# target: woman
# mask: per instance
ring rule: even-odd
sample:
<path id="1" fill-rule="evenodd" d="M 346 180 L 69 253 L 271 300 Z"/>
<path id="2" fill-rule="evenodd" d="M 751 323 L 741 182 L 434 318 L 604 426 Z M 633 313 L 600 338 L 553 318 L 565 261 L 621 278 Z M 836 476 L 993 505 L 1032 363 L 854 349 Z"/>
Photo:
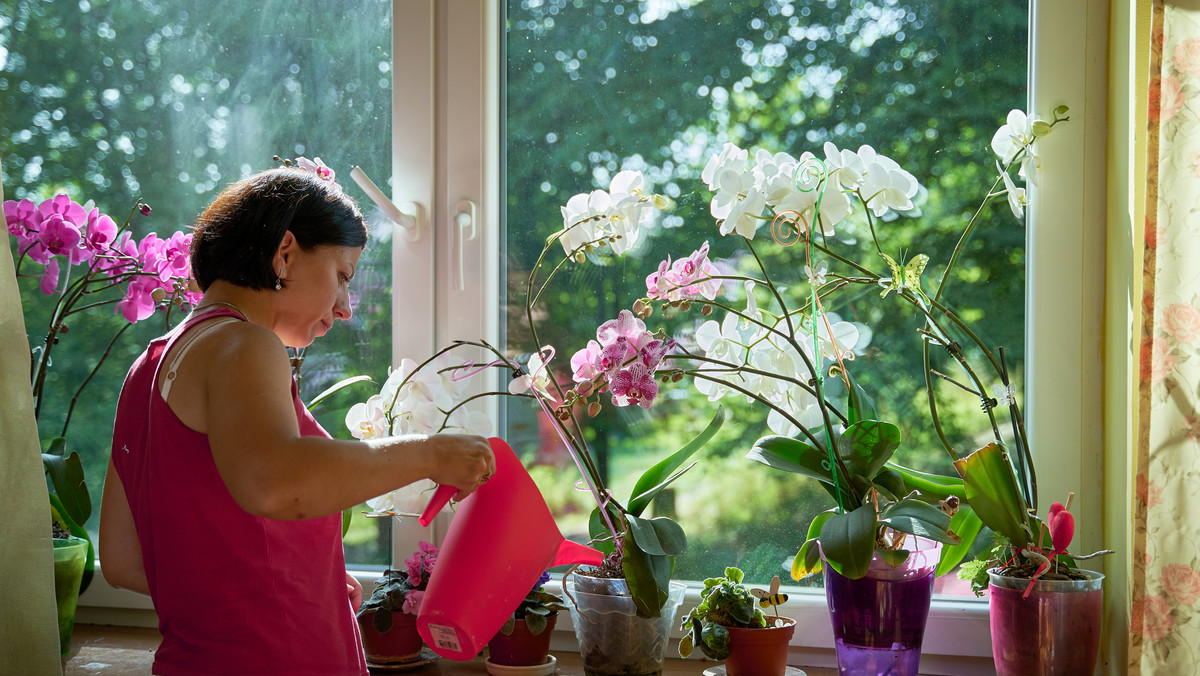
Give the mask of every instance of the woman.
<path id="1" fill-rule="evenodd" d="M 347 290 L 367 238 L 359 209 L 326 174 L 284 167 L 254 175 L 227 188 L 196 222 L 191 251 L 192 272 L 205 294 L 188 318 L 167 336 L 154 340 L 129 371 L 118 404 L 111 458 L 105 482 L 100 527 L 101 572 L 111 585 L 151 595 L 164 639 L 155 656 L 154 673 L 161 676 L 204 674 L 276 674 L 324 676 L 367 673 L 354 615 L 363 591 L 345 571 L 340 530 L 342 510 L 421 478 L 456 486 L 461 500 L 490 477 L 495 462 L 484 437 L 446 434 L 357 441 L 331 440 L 304 408 L 294 385 L 285 346 L 304 347 L 352 314 Z"/>

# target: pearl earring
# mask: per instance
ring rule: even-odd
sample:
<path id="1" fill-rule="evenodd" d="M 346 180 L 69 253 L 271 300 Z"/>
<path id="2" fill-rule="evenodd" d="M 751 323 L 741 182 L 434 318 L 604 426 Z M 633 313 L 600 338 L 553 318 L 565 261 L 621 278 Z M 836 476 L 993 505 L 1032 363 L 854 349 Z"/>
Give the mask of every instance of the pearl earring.
<path id="1" fill-rule="evenodd" d="M 282 278 L 284 274 L 283 268 L 280 268 L 278 275 L 275 281 L 274 287 L 277 291 L 282 289 Z"/>

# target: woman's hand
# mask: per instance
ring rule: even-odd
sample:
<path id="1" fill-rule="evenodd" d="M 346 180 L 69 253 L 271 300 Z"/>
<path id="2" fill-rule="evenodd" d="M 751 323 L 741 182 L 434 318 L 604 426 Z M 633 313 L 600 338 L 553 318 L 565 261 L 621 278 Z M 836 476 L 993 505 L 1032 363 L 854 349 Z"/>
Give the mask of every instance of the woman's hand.
<path id="1" fill-rule="evenodd" d="M 453 499 L 461 501 L 489 479 L 495 473 L 495 459 L 489 443 L 483 436 L 459 434 L 437 434 L 428 437 L 426 443 L 430 444 L 429 452 L 435 464 L 429 478 L 439 484 L 450 485 L 460 489 Z"/>
<path id="2" fill-rule="evenodd" d="M 347 592 L 353 611 L 357 613 L 363 602 L 363 590 L 361 584 L 354 576 L 347 572 L 346 574 L 347 586 Z"/>

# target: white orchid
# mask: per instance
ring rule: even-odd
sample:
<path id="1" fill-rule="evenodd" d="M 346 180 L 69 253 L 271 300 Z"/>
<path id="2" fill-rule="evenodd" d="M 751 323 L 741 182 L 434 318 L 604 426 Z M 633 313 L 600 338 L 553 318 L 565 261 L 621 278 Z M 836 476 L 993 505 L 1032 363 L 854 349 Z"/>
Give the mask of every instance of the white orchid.
<path id="1" fill-rule="evenodd" d="M 1017 186 L 1008 173 L 997 163 L 997 168 L 999 171 L 1004 184 L 1008 203 L 1012 212 L 1017 219 L 1022 219 L 1024 215 L 1024 210 L 1028 203 L 1026 188 Z"/>
<path id="2" fill-rule="evenodd" d="M 346 424 L 352 436 L 360 440 L 381 438 L 388 435 L 388 425 L 383 406 L 383 398 L 379 395 L 373 395 L 364 402 L 354 404 L 346 414 Z"/>
<path id="3" fill-rule="evenodd" d="M 509 382 L 508 391 L 512 394 L 520 394 L 533 388 L 544 398 L 553 402 L 555 398 L 551 393 L 552 383 L 546 361 L 542 358 L 542 352 L 553 349 L 549 346 L 543 346 L 540 351 L 532 354 L 527 362 L 526 373 L 514 378 Z"/>

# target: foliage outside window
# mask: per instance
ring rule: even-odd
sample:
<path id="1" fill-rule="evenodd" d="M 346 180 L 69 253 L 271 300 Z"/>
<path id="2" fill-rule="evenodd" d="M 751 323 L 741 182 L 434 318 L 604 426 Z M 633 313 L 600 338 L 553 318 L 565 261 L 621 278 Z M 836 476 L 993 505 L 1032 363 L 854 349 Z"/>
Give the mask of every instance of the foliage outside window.
<path id="1" fill-rule="evenodd" d="M 507 350 L 518 358 L 535 350 L 523 320 L 523 281 L 549 233 L 562 226 L 559 208 L 570 195 L 605 187 L 616 173 L 629 168 L 646 172 L 650 190 L 676 199 L 675 207 L 637 247 L 603 266 L 570 266 L 556 288 L 596 290 L 546 304 L 563 316 L 538 318 L 540 340 L 573 352 L 575 339 L 619 312 L 625 299 L 645 294 L 645 275 L 669 255 L 695 249 L 696 228 L 712 226 L 700 172 L 725 142 L 799 154 L 829 141 L 844 149 L 870 144 L 914 173 L 925 191 L 916 198 L 923 217 L 886 222 L 891 241 L 941 261 L 976 204 L 979 186 L 992 184 L 989 144 L 1001 111 L 1025 107 L 1027 4 L 823 2 L 545 2 L 512 0 L 506 13 L 506 229 L 508 295 L 504 304 Z M 675 485 L 673 498 L 655 507 L 679 521 L 690 535 L 688 553 L 677 559 L 676 578 L 697 580 L 720 575 L 725 566 L 740 566 L 750 581 L 761 584 L 789 565 L 813 514 L 826 508 L 828 499 L 815 484 L 768 471 L 744 458 L 765 428 L 765 411 L 725 397 L 729 420 L 692 471 Z M 870 332 L 870 347 L 856 355 L 856 371 L 888 420 L 905 420 L 902 464 L 942 473 L 952 472 L 928 421 L 916 319 L 882 312 L 864 296 L 828 310 Z M 1024 361 L 1024 232 L 1014 226 L 970 241 L 954 272 L 963 282 L 955 310 L 992 345 L 1005 345 L 1019 375 Z M 623 496 L 650 453 L 681 445 L 703 428 L 715 407 L 693 389 L 677 388 L 649 414 L 636 407 L 606 408 L 589 425 L 597 430 L 590 442 L 615 493 Z M 531 471 L 568 534 L 585 534 L 588 497 L 569 486 L 569 460 L 547 424 L 535 411 L 508 407 L 506 436 L 516 449 L 525 449 Z M 970 446 L 979 433 L 977 397 L 965 396 L 941 410 L 943 426 L 955 444 Z M 764 264 L 793 272 L 776 282 L 801 287 L 806 273 L 785 248 Z M 682 314 L 664 328 L 685 340 L 696 327 L 695 318 Z M 711 260 L 738 256 L 728 237 L 711 240 Z M 867 232 L 849 233 L 867 253 Z"/>
<path id="2" fill-rule="evenodd" d="M 114 211 L 143 199 L 153 205 L 153 215 L 134 220 L 134 236 L 185 229 L 224 186 L 248 174 L 273 166 L 272 156 L 318 156 L 346 176 L 355 164 L 374 177 L 390 175 L 391 83 L 391 0 L 367 0 L 298 6 L 285 1 L 197 3 L 174 0 L 60 3 L 18 0 L 0 7 L 0 146 L 7 199 L 40 201 L 59 193 L 84 196 Z M 360 370 L 379 371 L 390 361 L 390 242 L 376 235 L 365 253 L 354 284 L 355 318 L 323 339 L 304 364 L 301 394 L 306 401 L 335 381 Z M 102 486 L 118 390 L 131 362 L 163 325 L 130 327 L 90 384 L 88 405 L 76 407 L 70 430 L 90 486 Z M 65 410 L 75 391 L 70 386 L 86 377 L 106 349 L 108 339 L 128 322 L 120 315 L 95 311 L 71 324 L 70 350 L 57 350 L 44 387 L 45 406 Z M 370 520 L 356 519 L 347 538 L 347 561 L 385 566 L 390 560 L 390 532 Z M 326 429 L 336 434 L 352 390 L 323 404 L 315 413 Z M 22 299 L 40 296 L 38 277 L 19 279 Z M 26 301 L 26 325 L 35 332 L 46 323 Z M 57 437 L 62 422 L 44 422 L 39 429 L 42 439 Z M 101 491 L 90 491 L 97 515 Z M 87 525 L 94 535 L 99 520 L 93 517 Z M 30 343 L 39 344 L 43 335 L 30 335 Z"/>

